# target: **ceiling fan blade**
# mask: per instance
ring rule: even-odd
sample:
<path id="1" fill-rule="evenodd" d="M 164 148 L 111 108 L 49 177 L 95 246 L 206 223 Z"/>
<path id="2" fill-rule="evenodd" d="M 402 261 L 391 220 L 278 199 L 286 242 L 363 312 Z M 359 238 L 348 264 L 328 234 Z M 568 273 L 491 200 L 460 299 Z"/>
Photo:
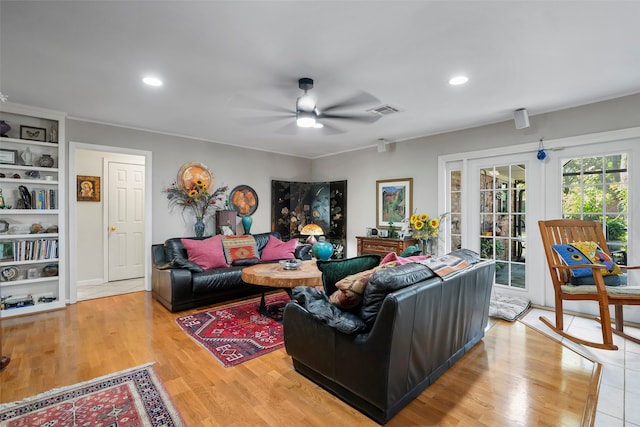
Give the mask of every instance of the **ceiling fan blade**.
<path id="1" fill-rule="evenodd" d="M 269 116 L 263 116 L 257 117 L 253 116 L 249 117 L 235 117 L 234 120 L 245 125 L 260 125 L 269 124 L 277 122 L 284 120 L 290 120 L 295 119 L 295 114 L 291 113 L 286 114 L 280 114 Z"/>
<path id="2" fill-rule="evenodd" d="M 339 128 L 329 124 L 325 122 L 322 122 L 323 126 L 323 128 L 318 130 L 320 130 L 324 135 L 333 135 L 338 134 L 345 133 L 345 130 Z"/>
<path id="3" fill-rule="evenodd" d="M 353 114 L 352 115 L 346 114 L 320 114 L 319 119 L 321 120 L 325 119 L 336 120 L 346 120 L 354 122 L 369 123 L 374 123 L 382 117 L 377 115 L 371 114 L 361 114 L 357 115 Z"/>
<path id="4" fill-rule="evenodd" d="M 270 111 L 281 113 L 287 113 L 296 114 L 293 110 L 270 103 L 247 95 L 242 94 L 238 94 L 233 96 L 229 102 L 229 106 L 233 108 L 238 108 L 255 110 Z"/>
<path id="5" fill-rule="evenodd" d="M 274 131 L 277 133 L 287 135 L 295 135 L 299 133 L 300 128 L 297 126 L 295 121 L 291 121 L 291 122 L 283 126 L 276 130 Z"/>
<path id="6" fill-rule="evenodd" d="M 321 112 L 326 112 L 340 109 L 349 108 L 368 105 L 379 104 L 380 102 L 376 97 L 368 93 L 363 91 L 359 91 L 356 95 L 345 98 L 339 101 L 321 108 Z"/>

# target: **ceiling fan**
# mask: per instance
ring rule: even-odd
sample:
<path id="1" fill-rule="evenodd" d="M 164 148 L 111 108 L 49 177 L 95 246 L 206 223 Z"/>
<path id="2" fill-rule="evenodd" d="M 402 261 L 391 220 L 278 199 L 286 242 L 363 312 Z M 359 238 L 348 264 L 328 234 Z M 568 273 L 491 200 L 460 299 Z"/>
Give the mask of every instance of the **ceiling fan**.
<path id="1" fill-rule="evenodd" d="M 328 133 L 340 133 L 344 131 L 330 124 L 331 120 L 338 120 L 365 123 L 372 123 L 378 120 L 381 116 L 376 114 L 368 113 L 364 110 L 358 113 L 349 113 L 344 110 L 357 107 L 374 106 L 381 101 L 372 95 L 362 91 L 321 108 L 315 96 L 309 92 L 314 88 L 314 80 L 307 77 L 298 79 L 298 88 L 305 92 L 296 98 L 295 109 L 284 108 L 262 101 L 245 97 L 237 97 L 235 105 L 245 108 L 266 110 L 281 113 L 276 116 L 263 117 L 261 121 L 271 121 L 295 117 L 295 122 L 291 122 L 281 129 L 281 133 L 297 133 L 296 128 L 304 128 L 323 129 Z"/>

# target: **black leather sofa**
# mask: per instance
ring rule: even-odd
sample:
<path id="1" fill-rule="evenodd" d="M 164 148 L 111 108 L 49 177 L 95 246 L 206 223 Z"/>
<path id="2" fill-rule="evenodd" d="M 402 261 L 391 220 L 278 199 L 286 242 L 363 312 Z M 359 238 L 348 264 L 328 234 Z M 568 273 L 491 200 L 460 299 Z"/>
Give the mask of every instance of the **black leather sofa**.
<path id="1" fill-rule="evenodd" d="M 450 278 L 443 280 L 422 264 L 412 263 L 379 271 L 372 276 L 365 290 L 362 306 L 355 313 L 345 313 L 330 304 L 321 292 L 315 289 L 300 287 L 294 290 L 294 300 L 285 307 L 283 323 L 286 352 L 292 357 L 295 370 L 315 382 L 379 423 L 384 424 L 429 386 L 472 347 L 482 339 L 488 322 L 489 302 L 495 271 L 494 261 L 483 261 Z"/>
<path id="2" fill-rule="evenodd" d="M 181 238 L 170 238 L 163 244 L 152 244 L 152 295 L 171 312 L 176 312 L 261 293 L 270 288 L 248 284 L 242 281 L 242 272 L 243 266 L 234 266 L 204 270 L 188 260 L 187 252 L 182 243 Z M 269 235 L 281 239 L 279 232 L 269 232 L 267 233 L 253 234 L 260 255 L 269 240 Z M 295 252 L 295 257 L 301 259 L 311 259 L 310 250 L 312 245 L 300 245 Z"/>

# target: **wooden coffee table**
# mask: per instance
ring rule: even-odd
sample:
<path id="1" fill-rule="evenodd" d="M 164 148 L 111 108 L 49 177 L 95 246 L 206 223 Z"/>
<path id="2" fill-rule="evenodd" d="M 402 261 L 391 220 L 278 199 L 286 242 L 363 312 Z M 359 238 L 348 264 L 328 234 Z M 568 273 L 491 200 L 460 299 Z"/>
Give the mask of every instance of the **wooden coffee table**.
<path id="1" fill-rule="evenodd" d="M 244 282 L 260 286 L 284 289 L 291 296 L 291 292 L 294 287 L 299 286 L 309 286 L 313 287 L 322 285 L 322 273 L 317 268 L 315 260 L 303 261 L 301 266 L 295 270 L 286 270 L 278 263 L 273 263 L 257 264 L 243 269 L 242 274 L 242 279 Z M 265 292 L 262 292 L 261 301 L 259 311 L 261 314 L 268 315 L 265 300 Z"/>

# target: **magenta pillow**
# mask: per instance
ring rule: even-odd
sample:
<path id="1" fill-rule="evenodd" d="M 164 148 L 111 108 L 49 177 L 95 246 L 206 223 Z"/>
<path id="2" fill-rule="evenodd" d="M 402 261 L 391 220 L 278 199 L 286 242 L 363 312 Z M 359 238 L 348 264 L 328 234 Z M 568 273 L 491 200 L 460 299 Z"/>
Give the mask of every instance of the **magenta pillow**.
<path id="1" fill-rule="evenodd" d="M 273 236 L 270 236 L 269 239 L 262 252 L 261 259 L 262 262 L 289 259 L 295 258 L 294 253 L 298 243 L 297 239 L 294 239 L 284 242 Z"/>
<path id="2" fill-rule="evenodd" d="M 401 265 L 413 262 L 425 260 L 430 258 L 432 256 L 426 255 L 419 255 L 407 257 L 401 257 L 396 254 L 396 252 L 390 252 L 381 260 L 380 265 L 384 264 L 388 262 L 397 261 L 398 265 Z"/>
<path id="3" fill-rule="evenodd" d="M 187 251 L 188 259 L 206 270 L 215 268 L 228 267 L 224 254 L 222 244 L 221 235 L 217 235 L 210 238 L 202 240 L 182 239 L 180 240 Z"/>

